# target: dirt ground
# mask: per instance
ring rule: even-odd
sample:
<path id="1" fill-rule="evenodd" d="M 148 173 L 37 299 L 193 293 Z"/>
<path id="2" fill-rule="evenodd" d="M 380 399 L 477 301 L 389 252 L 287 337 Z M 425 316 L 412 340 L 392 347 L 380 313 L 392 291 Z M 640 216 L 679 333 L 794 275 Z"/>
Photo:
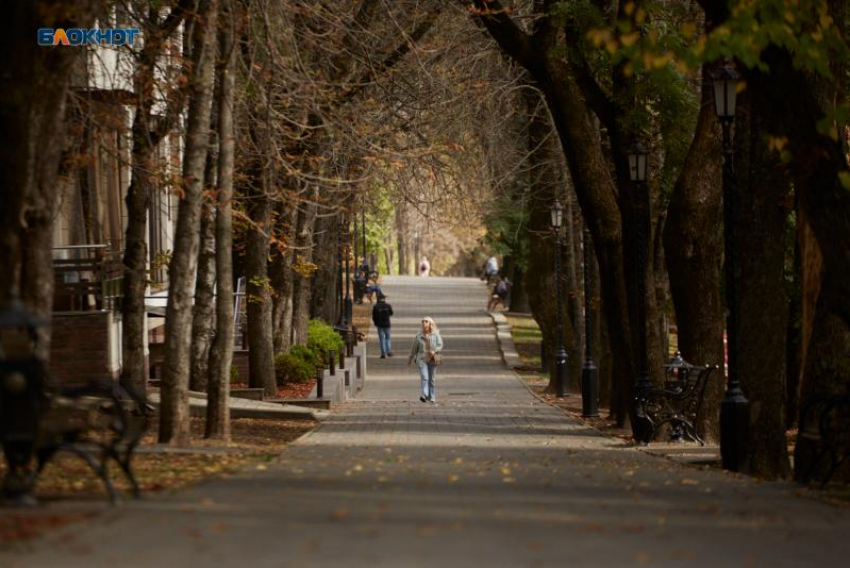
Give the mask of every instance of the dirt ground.
<path id="1" fill-rule="evenodd" d="M 212 477 L 225 476 L 249 467 L 261 469 L 278 455 L 284 446 L 312 429 L 316 423 L 306 421 L 236 419 L 231 422 L 232 437 L 230 442 L 203 439 L 204 419 L 191 418 L 191 441 L 189 446 L 174 448 L 156 443 L 157 423 L 154 417 L 151 429 L 144 438 L 133 459 L 133 469 L 143 493 L 177 490 Z M 109 501 L 107 493 L 101 481 L 83 460 L 74 455 L 62 454 L 49 463 L 39 477 L 34 493 L 41 505 L 28 509 L 0 508 L 0 546 L 13 546 L 70 523 L 82 521 L 97 513 L 82 505 Z M 130 484 L 113 463 L 109 468 L 110 476 L 123 498 L 129 499 Z M 5 460 L 0 466 L 0 475 L 5 474 Z"/>

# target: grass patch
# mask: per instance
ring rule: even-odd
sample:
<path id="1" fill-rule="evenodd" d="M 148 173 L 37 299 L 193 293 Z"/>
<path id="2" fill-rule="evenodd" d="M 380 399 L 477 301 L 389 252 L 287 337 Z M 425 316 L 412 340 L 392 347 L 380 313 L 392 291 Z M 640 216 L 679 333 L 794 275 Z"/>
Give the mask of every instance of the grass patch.
<path id="1" fill-rule="evenodd" d="M 542 340 L 542 334 L 540 329 L 536 322 L 531 316 L 519 315 L 505 315 L 511 327 L 512 336 L 518 353 L 525 367 L 527 367 L 530 373 L 533 368 L 541 372 L 540 344 Z"/>

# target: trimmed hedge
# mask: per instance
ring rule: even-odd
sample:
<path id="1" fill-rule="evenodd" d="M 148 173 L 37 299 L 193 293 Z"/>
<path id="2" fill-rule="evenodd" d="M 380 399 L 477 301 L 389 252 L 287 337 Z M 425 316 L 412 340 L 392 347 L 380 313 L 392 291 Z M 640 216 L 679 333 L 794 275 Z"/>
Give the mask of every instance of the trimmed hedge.
<path id="1" fill-rule="evenodd" d="M 275 358 L 275 371 L 277 384 L 281 385 L 289 383 L 304 383 L 315 377 L 316 369 L 325 367 L 329 350 L 338 351 L 344 348 L 344 342 L 340 336 L 332 327 L 317 319 L 309 321 L 307 345 L 294 345 L 287 352 L 279 353 Z"/>

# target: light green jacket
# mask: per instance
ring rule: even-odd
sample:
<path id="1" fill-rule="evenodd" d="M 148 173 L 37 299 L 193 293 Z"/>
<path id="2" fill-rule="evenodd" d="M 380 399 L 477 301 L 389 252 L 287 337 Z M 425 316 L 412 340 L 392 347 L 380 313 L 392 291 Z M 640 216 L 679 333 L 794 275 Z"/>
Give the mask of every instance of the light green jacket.
<path id="1" fill-rule="evenodd" d="M 410 353 L 410 357 L 418 366 L 426 363 L 426 356 L 429 350 L 426 346 L 426 338 L 420 329 L 415 336 Z M 430 350 L 440 354 L 443 348 L 443 342 L 439 332 L 434 332 L 429 335 L 428 340 L 430 340 Z"/>

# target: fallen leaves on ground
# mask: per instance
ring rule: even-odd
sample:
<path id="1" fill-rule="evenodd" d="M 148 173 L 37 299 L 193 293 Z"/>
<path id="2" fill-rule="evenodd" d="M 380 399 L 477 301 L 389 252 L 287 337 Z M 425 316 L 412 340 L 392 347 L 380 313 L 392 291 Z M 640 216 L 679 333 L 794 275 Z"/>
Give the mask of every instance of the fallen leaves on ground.
<path id="1" fill-rule="evenodd" d="M 133 458 L 133 468 L 138 482 L 143 492 L 175 490 L 210 477 L 231 474 L 244 470 L 254 463 L 256 471 L 266 469 L 266 464 L 280 452 L 285 444 L 301 436 L 313 427 L 312 423 L 302 421 L 235 419 L 231 421 L 232 437 L 230 442 L 203 439 L 204 419 L 191 418 L 191 444 L 178 449 L 156 444 L 156 421 L 154 417 L 154 426 L 143 439 Z M 70 454 L 64 453 L 55 457 L 45 468 L 39 477 L 35 490 L 36 497 L 43 500 L 107 500 L 107 493 L 102 482 L 82 459 Z M 82 520 L 94 514 L 58 514 L 39 508 L 23 514 L 0 508 L 0 544 L 30 540 L 51 529 Z M 109 463 L 109 475 L 121 495 L 129 495 L 130 484 L 115 463 Z M 5 474 L 5 461 L 0 466 L 0 476 Z"/>

